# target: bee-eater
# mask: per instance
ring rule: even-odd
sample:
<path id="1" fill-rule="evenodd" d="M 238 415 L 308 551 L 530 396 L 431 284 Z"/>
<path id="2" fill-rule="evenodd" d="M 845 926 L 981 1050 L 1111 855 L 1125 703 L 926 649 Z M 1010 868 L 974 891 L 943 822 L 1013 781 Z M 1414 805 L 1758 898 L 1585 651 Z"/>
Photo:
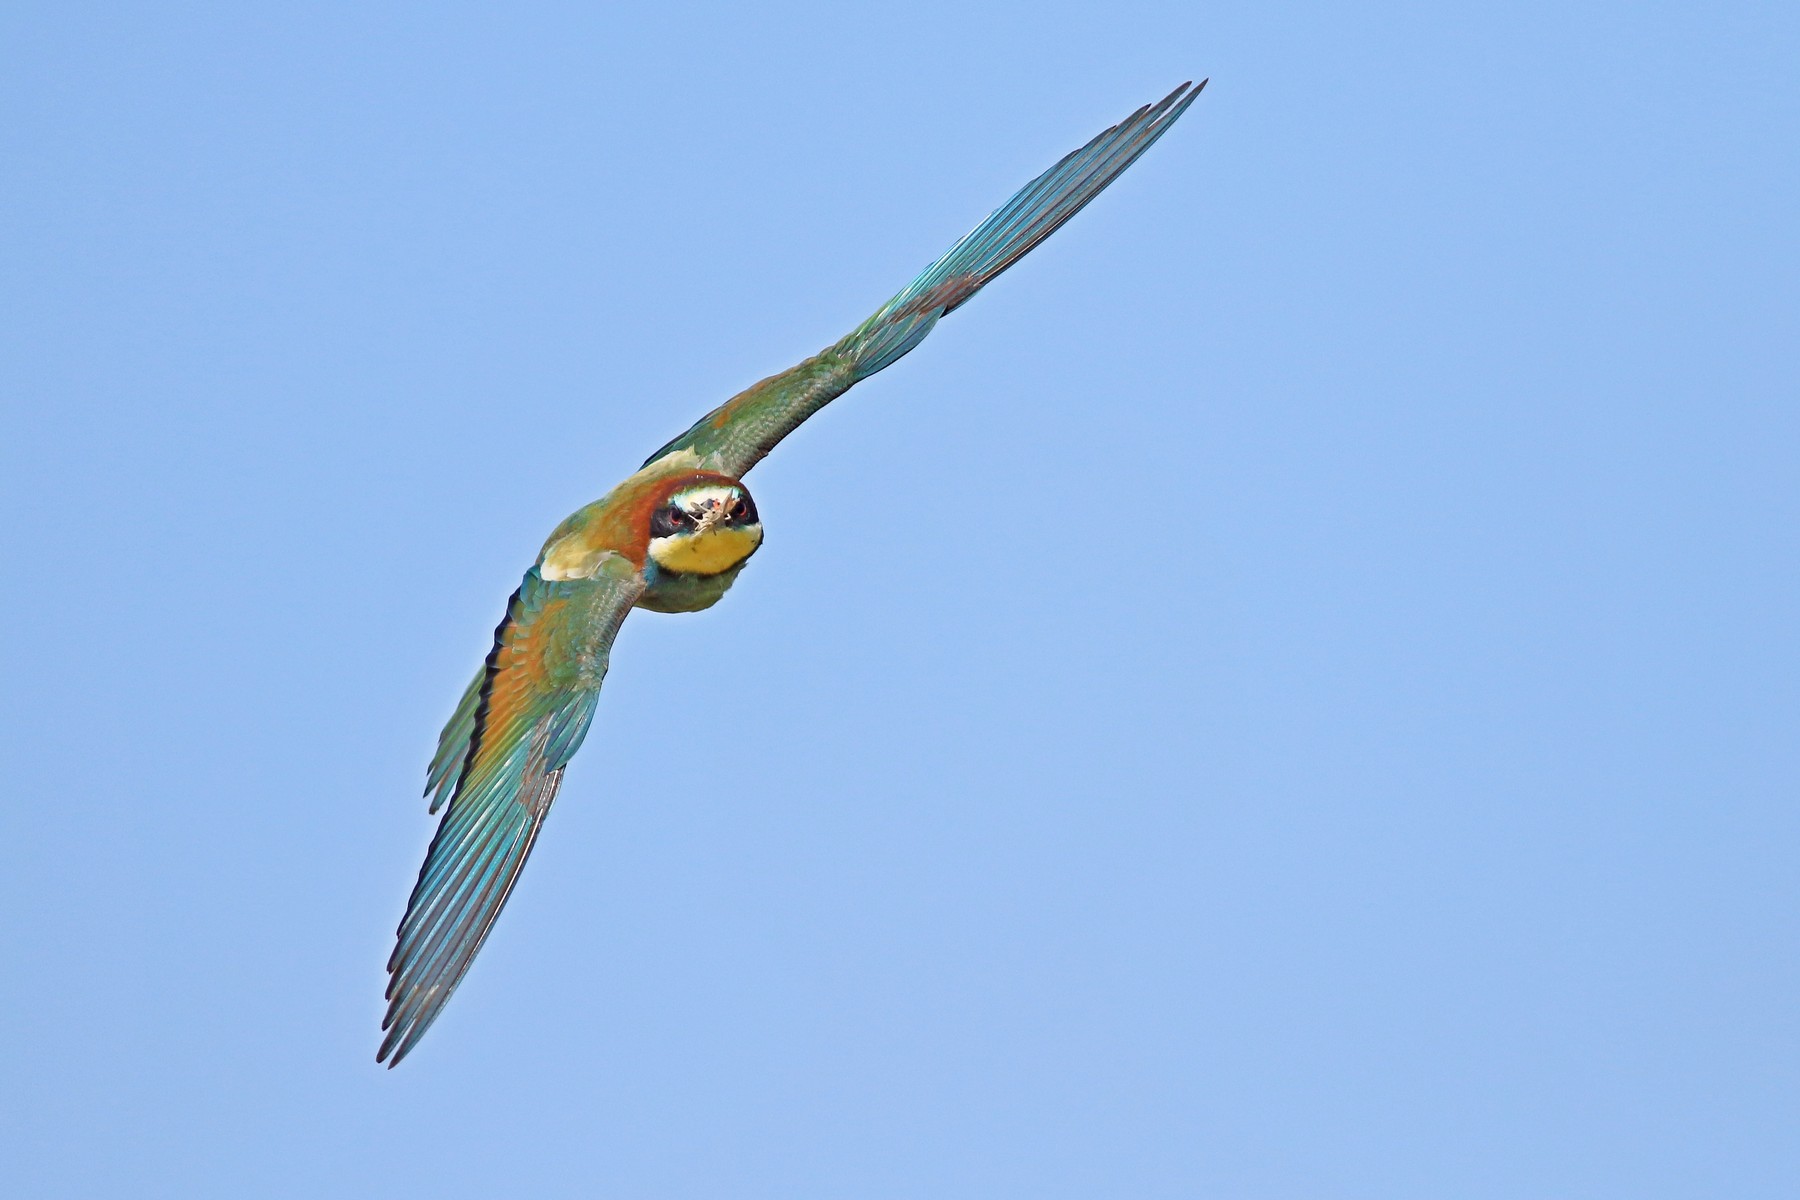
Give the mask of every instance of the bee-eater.
<path id="1" fill-rule="evenodd" d="M 433 814 L 448 802 L 409 900 L 389 963 L 388 1003 L 377 1060 L 395 1065 L 409 1053 L 440 1013 L 483 943 L 515 884 L 592 718 L 614 638 L 631 608 L 683 613 L 711 607 L 728 590 L 763 539 L 760 516 L 741 478 L 785 436 L 830 401 L 911 351 L 935 325 L 1083 208 L 1171 126 L 1205 87 L 1186 84 L 1089 141 L 1031 182 L 847 336 L 809 359 L 734 396 L 653 454 L 637 472 L 555 528 L 509 602 L 490 652 L 440 736 L 425 787 Z"/>

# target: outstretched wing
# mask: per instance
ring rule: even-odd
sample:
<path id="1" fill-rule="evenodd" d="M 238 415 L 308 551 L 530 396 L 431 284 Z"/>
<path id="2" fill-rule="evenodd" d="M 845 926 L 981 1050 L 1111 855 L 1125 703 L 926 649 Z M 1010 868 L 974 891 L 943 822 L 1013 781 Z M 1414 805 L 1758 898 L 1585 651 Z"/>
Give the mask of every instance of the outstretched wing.
<path id="1" fill-rule="evenodd" d="M 1186 110 L 1206 84 L 1196 86 L 1183 84 L 1156 105 L 1146 106 L 1075 151 L 1027 185 L 858 328 L 830 348 L 787 371 L 761 381 L 719 407 L 651 456 L 646 465 L 675 451 L 698 454 L 702 466 L 739 478 L 805 419 L 859 381 L 879 372 L 918 345 L 942 316 L 954 310 L 1078 212 L 1138 158 Z"/>
<path id="2" fill-rule="evenodd" d="M 594 579 L 548 581 L 533 567 L 510 602 L 485 666 L 444 730 L 428 779 L 433 811 L 450 798 L 410 899 L 388 967 L 386 1035 L 376 1059 L 396 1066 L 436 1019 L 487 936 L 533 846 L 568 763 L 588 730 L 615 635 L 644 584 L 624 559 L 612 559 Z"/>

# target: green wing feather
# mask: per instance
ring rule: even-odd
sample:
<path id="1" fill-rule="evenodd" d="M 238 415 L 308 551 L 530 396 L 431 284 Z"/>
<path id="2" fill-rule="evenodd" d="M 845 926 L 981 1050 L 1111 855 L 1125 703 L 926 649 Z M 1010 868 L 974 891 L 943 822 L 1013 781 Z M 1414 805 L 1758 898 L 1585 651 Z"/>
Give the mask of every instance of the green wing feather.
<path id="1" fill-rule="evenodd" d="M 407 1054 L 440 1013 L 487 936 L 530 853 L 570 760 L 588 730 L 616 631 L 644 586 L 635 569 L 622 558 L 606 561 L 596 579 L 548 581 L 533 566 L 511 600 L 486 665 L 446 726 L 428 777 L 433 811 L 450 798 L 408 904 L 388 966 L 386 1036 L 376 1058 L 395 1066 Z"/>
<path id="2" fill-rule="evenodd" d="M 1176 121 L 1206 85 L 1196 87 L 1184 83 L 1156 105 L 1145 106 L 1070 154 L 1025 187 L 849 335 L 821 353 L 738 394 L 651 456 L 646 465 L 674 452 L 697 454 L 701 465 L 739 478 L 805 419 L 858 382 L 887 367 L 922 341 L 941 317 L 954 310 L 1067 221 L 1115 179 Z"/>

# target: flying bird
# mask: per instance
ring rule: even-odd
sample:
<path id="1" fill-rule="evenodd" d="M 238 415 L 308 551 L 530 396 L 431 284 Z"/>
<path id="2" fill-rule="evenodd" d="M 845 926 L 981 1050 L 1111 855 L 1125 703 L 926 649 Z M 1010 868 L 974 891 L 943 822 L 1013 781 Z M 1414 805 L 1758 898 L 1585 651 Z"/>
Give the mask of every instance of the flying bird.
<path id="1" fill-rule="evenodd" d="M 912 350 L 937 323 L 1062 225 L 1124 171 L 1184 113 L 1206 84 L 1184 85 L 1100 134 L 1033 180 L 853 331 L 816 355 L 737 394 L 651 455 L 636 473 L 556 526 L 506 607 L 490 652 L 441 734 L 425 787 L 432 814 L 445 809 L 411 895 L 387 969 L 385 1035 L 376 1059 L 397 1066 L 438 1017 L 488 935 L 518 878 L 593 716 L 615 636 L 632 608 L 687 613 L 711 607 L 729 589 L 764 538 L 760 515 L 741 478 L 788 434 L 827 403 Z"/>

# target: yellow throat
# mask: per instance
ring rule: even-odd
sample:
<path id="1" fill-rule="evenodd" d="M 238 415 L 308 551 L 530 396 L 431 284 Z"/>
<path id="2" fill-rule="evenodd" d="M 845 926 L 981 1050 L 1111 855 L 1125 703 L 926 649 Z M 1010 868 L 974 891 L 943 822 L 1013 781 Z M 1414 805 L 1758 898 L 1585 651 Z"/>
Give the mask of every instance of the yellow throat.
<path id="1" fill-rule="evenodd" d="M 738 565 L 758 547 L 762 539 L 761 526 L 741 527 L 715 527 L 685 535 L 653 539 L 648 546 L 649 556 L 664 570 L 686 574 L 715 575 Z"/>

